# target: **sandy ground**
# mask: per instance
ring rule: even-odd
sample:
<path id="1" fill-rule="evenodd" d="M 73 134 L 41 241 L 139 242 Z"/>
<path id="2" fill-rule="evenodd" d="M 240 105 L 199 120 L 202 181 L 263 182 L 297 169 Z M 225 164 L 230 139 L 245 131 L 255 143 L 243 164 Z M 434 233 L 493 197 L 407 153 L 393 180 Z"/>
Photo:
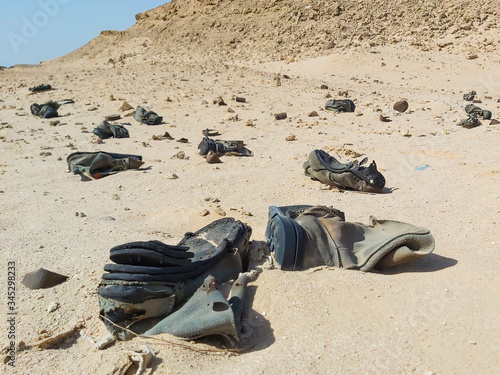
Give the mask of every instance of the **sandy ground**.
<path id="1" fill-rule="evenodd" d="M 500 127 L 484 120 L 479 128 L 463 129 L 455 124 L 465 116 L 462 94 L 475 89 L 483 107 L 500 118 L 499 60 L 485 54 L 474 60 L 445 52 L 377 47 L 368 52 L 354 50 L 306 61 L 253 64 L 200 62 L 185 57 L 184 61 L 133 60 L 114 65 L 101 61 L 48 62 L 32 68 L 21 67 L 0 71 L 0 215 L 1 287 L 7 291 L 7 261 L 16 261 L 17 341 L 26 344 L 17 354 L 15 369 L 3 364 L 6 374 L 124 374 L 129 362 L 127 352 L 150 345 L 158 354 L 151 373 L 164 374 L 347 374 L 498 374 L 500 366 L 500 293 L 498 241 L 500 204 Z M 429 228 L 437 241 L 434 253 L 419 261 L 384 273 L 326 269 L 287 272 L 265 269 L 251 285 L 244 322 L 246 351 L 241 354 L 206 354 L 142 338 L 116 344 L 99 352 L 87 337 L 103 337 L 107 332 L 98 318 L 96 288 L 113 246 L 130 241 L 155 239 L 174 244 L 188 231 L 194 231 L 218 218 L 216 207 L 253 227 L 253 241 L 265 241 L 268 205 L 323 204 L 345 211 L 347 221 L 368 222 L 368 216 L 403 221 Z M 322 189 L 320 184 L 305 177 L 301 166 L 310 151 L 321 148 L 334 155 L 348 148 L 375 160 L 387 181 L 387 193 L 378 195 Z M 86 183 L 67 171 L 66 156 L 77 150 L 119 152 L 143 155 L 147 170 L 123 172 Z M 117 113 L 124 99 L 133 106 L 142 105 L 164 115 L 165 125 L 141 126 L 131 117 L 125 117 L 131 138 L 93 143 L 92 129 L 108 114 Z M 219 130 L 221 139 L 243 139 L 256 156 L 248 158 L 222 157 L 222 164 L 208 164 L 196 151 L 205 127 Z M 41 267 L 69 276 L 69 281 L 50 289 L 32 291 L 21 285 L 22 276 Z M 58 126 L 29 114 L 30 103 L 71 98 L 77 103 L 62 106 Z M 323 110 L 327 94 L 339 99 L 343 90 L 356 102 L 356 113 L 336 114 Z M 66 331 L 82 320 L 83 326 L 56 348 L 41 350 L 34 345 L 45 337 Z M 396 114 L 391 107 L 398 98 L 406 98 L 411 106 L 405 114 Z M 27 87 L 49 82 L 56 90 L 31 95 Z M 176 140 L 184 136 L 190 143 L 151 139 L 168 131 Z M 221 108 L 211 102 L 221 95 L 229 105 Z M 277 122 L 272 114 L 286 111 L 289 119 Z M 1 347 L 8 346 L 5 320 Z M 234 95 L 246 97 L 247 104 L 232 101 Z M 198 348 L 214 348 L 205 342 L 188 345 Z M 389 116 L 392 122 L 379 122 L 379 113 Z M 275 75 L 289 75 L 276 86 Z M 60 306 L 55 312 L 46 311 L 56 301 Z M 186 159 L 172 157 L 183 150 Z M 211 212 L 207 217 L 199 215 L 205 208 Z M 4 293 L 3 311 L 8 311 Z M 218 204 L 204 198 L 218 198 Z M 317 110 L 319 117 L 307 116 Z M 294 134 L 296 141 L 284 140 Z M 167 178 L 173 172 L 180 178 Z"/>

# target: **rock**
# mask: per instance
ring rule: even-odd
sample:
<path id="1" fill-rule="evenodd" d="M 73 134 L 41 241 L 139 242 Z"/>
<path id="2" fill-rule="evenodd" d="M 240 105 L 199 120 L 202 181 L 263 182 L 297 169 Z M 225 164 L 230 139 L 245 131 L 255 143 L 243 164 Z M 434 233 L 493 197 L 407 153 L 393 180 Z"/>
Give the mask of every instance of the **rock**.
<path id="1" fill-rule="evenodd" d="M 121 119 L 121 116 L 118 114 L 114 114 L 106 116 L 105 115 L 105 120 L 108 121 L 115 121 Z"/>
<path id="2" fill-rule="evenodd" d="M 171 159 L 178 158 L 176 159 L 187 160 L 190 158 L 188 157 L 186 157 L 186 155 L 184 151 L 179 151 L 179 152 L 172 156 Z"/>
<path id="3" fill-rule="evenodd" d="M 247 123 L 246 121 L 245 126 L 249 126 L 251 127 L 255 126 L 255 125 L 252 120 L 247 120 Z"/>
<path id="4" fill-rule="evenodd" d="M 206 159 L 207 163 L 212 164 L 216 163 L 220 163 L 222 162 L 219 157 L 215 152 L 211 151 L 206 155 Z"/>
<path id="5" fill-rule="evenodd" d="M 57 126 L 60 122 L 60 120 L 52 120 L 54 121 L 50 121 L 49 124 L 51 126 Z"/>
<path id="6" fill-rule="evenodd" d="M 86 110 L 90 111 L 94 111 L 98 110 L 98 108 L 94 106 L 95 107 L 91 107 Z"/>
<path id="7" fill-rule="evenodd" d="M 242 97 L 240 97 L 236 96 L 235 99 L 236 102 L 245 103 L 246 103 L 246 98 Z"/>
<path id="8" fill-rule="evenodd" d="M 328 90 L 330 88 L 326 85 L 322 84 L 320 87 L 320 89 L 324 90 Z"/>
<path id="9" fill-rule="evenodd" d="M 130 104 L 125 101 L 124 101 L 120 107 L 119 106 L 119 110 L 123 112 L 125 111 L 132 110 L 133 108 Z"/>
<path id="10" fill-rule="evenodd" d="M 214 211 L 216 211 L 214 212 L 221 216 L 226 216 L 226 212 L 222 209 L 220 207 L 216 207 Z"/>
<path id="11" fill-rule="evenodd" d="M 393 109 L 401 113 L 405 112 L 408 108 L 408 102 L 405 100 L 400 100 L 393 105 Z"/>
<path id="12" fill-rule="evenodd" d="M 381 113 L 379 116 L 379 120 L 382 122 L 390 122 L 393 121 L 388 118 L 390 117 L 385 116 L 384 117 Z"/>
<path id="13" fill-rule="evenodd" d="M 296 140 L 296 136 L 294 135 L 288 135 L 290 136 L 286 137 L 286 141 L 294 141 Z"/>
<path id="14" fill-rule="evenodd" d="M 23 277 L 22 284 L 30 289 L 43 289 L 52 287 L 60 284 L 68 279 L 68 277 L 45 269 L 41 268 L 36 271 L 27 274 Z"/>
<path id="15" fill-rule="evenodd" d="M 210 213 L 210 211 L 206 209 L 203 210 L 198 214 L 203 217 L 205 216 L 208 216 Z"/>
<path id="16" fill-rule="evenodd" d="M 286 119 L 287 117 L 287 113 L 285 112 L 280 113 L 274 114 L 275 119 L 278 120 Z"/>
<path id="17" fill-rule="evenodd" d="M 490 125 L 495 125 L 500 124 L 500 121 L 496 120 L 497 119 L 492 119 L 490 123 Z"/>
<path id="18" fill-rule="evenodd" d="M 313 111 L 311 112 L 310 112 L 308 116 L 311 117 L 315 117 L 320 115 L 316 112 L 318 111 Z"/>
<path id="19" fill-rule="evenodd" d="M 47 309 L 47 312 L 51 313 L 57 310 L 60 306 L 61 305 L 57 302 L 54 302 L 56 303 L 52 303 Z"/>
<path id="20" fill-rule="evenodd" d="M 279 76 L 275 76 L 273 80 L 274 84 L 274 86 L 278 87 L 281 86 L 281 78 Z"/>
<path id="21" fill-rule="evenodd" d="M 215 104 L 219 106 L 225 106 L 227 105 L 224 101 L 222 97 L 220 97 L 220 96 L 216 98 L 213 102 L 213 104 Z"/>
<path id="22" fill-rule="evenodd" d="M 168 179 L 175 179 L 180 178 L 173 172 L 169 172 L 166 177 Z"/>

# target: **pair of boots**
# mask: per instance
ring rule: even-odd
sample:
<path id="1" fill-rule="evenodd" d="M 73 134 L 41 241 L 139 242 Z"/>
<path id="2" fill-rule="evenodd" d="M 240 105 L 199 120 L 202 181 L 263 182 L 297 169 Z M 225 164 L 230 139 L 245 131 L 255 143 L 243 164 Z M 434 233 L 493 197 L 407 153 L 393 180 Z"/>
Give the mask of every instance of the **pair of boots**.
<path id="1" fill-rule="evenodd" d="M 324 265 L 364 271 L 369 271 L 373 269 L 385 269 L 400 264 L 415 260 L 431 253 L 434 248 L 434 240 L 428 229 L 401 222 L 389 220 L 378 220 L 371 216 L 369 225 L 358 223 L 345 222 L 344 213 L 331 207 L 300 205 L 280 207 L 273 206 L 269 207 L 269 219 L 266 231 L 266 237 L 270 250 L 273 254 L 277 264 L 283 270 L 297 270 Z"/>
<path id="2" fill-rule="evenodd" d="M 232 218 L 223 218 L 215 221 L 194 233 L 187 233 L 175 247 L 157 241 L 137 242 L 129 243 L 112 248 L 110 252 L 110 259 L 115 263 L 104 266 L 105 273 L 98 288 L 100 314 L 108 330 L 117 338 L 123 340 L 131 338 L 130 334 L 119 327 L 127 328 L 136 334 L 153 335 L 166 333 L 189 340 L 210 335 L 221 335 L 232 345 L 240 343 L 241 319 L 245 289 L 249 278 L 243 273 L 243 258 L 246 258 L 251 230 L 247 225 Z M 229 298 L 220 283 L 236 280 L 232 285 Z"/>

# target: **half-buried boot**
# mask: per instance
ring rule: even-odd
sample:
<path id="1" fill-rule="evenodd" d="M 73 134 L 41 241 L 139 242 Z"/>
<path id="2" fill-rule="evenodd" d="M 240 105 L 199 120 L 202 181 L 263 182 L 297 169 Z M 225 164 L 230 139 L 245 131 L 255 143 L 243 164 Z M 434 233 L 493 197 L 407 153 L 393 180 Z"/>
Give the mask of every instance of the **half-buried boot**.
<path id="1" fill-rule="evenodd" d="M 87 174 L 97 179 L 117 172 L 122 170 L 131 169 L 138 169 L 143 165 L 142 156 L 136 155 L 122 154 L 102 152 L 77 152 L 69 155 L 67 158 L 68 169 L 75 174 Z"/>
<path id="2" fill-rule="evenodd" d="M 133 113 L 133 117 L 139 122 L 148 125 L 155 125 L 159 124 L 163 121 L 163 117 L 158 115 L 156 112 L 150 111 L 145 110 L 143 107 L 140 106 L 139 105 Z"/>
<path id="3" fill-rule="evenodd" d="M 243 141 L 236 141 L 214 140 L 209 138 L 205 136 L 198 146 L 200 156 L 201 155 L 207 155 L 211 151 L 219 156 L 223 155 L 244 156 L 253 156 L 253 152 L 246 148 Z"/>
<path id="4" fill-rule="evenodd" d="M 484 110 L 479 107 L 474 105 L 475 104 L 469 104 L 465 106 L 465 112 L 472 116 L 478 117 L 482 117 L 483 119 L 487 120 L 491 119 L 492 115 L 492 111 Z"/>
<path id="5" fill-rule="evenodd" d="M 158 241 L 131 242 L 111 248 L 110 259 L 116 264 L 108 264 L 104 267 L 105 273 L 98 288 L 100 314 L 108 330 L 117 338 L 123 340 L 130 339 L 132 335 L 119 327 L 127 328 L 138 335 L 150 329 L 163 319 L 183 306 L 210 275 L 222 283 L 236 279 L 243 270 L 243 258 L 247 253 L 251 229 L 243 223 L 232 218 L 221 218 L 193 233 L 187 233 L 175 247 Z"/>
<path id="6" fill-rule="evenodd" d="M 427 229 L 401 222 L 388 220 L 380 220 L 370 217 L 370 224 L 352 223 L 345 221 L 343 212 L 324 206 L 293 206 L 281 207 L 271 206 L 269 212 L 269 220 L 266 231 L 266 237 L 270 250 L 274 255 L 277 264 L 283 270 L 297 270 L 324 265 L 367 271 L 374 269 L 384 269 L 415 260 L 431 253 L 434 248 L 434 238 Z"/>
<path id="7" fill-rule="evenodd" d="M 354 112 L 355 108 L 355 105 L 352 100 L 346 99 L 344 99 L 336 100 L 333 99 L 328 101 L 325 104 L 325 109 L 328 110 L 333 111 L 337 113 L 346 112 Z"/>
<path id="8" fill-rule="evenodd" d="M 115 125 L 111 124 L 104 119 L 93 131 L 93 133 L 102 139 L 106 139 L 111 137 L 118 138 L 129 138 L 129 132 L 124 126 L 120 125 Z"/>
<path id="9" fill-rule="evenodd" d="M 360 162 L 356 161 L 343 164 L 323 150 L 314 150 L 309 155 L 308 159 L 303 165 L 305 171 L 305 175 L 310 177 L 314 180 L 316 180 L 328 185 L 343 189 L 350 189 L 365 192 L 382 193 L 385 183 L 385 179 L 382 174 L 378 171 L 374 160 L 367 168 L 362 165 L 368 161 L 367 157 Z"/>

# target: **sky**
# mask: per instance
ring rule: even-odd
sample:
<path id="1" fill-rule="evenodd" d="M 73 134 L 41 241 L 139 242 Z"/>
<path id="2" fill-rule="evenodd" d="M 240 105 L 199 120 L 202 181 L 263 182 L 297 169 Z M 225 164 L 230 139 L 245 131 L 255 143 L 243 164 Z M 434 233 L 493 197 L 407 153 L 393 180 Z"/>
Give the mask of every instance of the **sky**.
<path id="1" fill-rule="evenodd" d="M 103 30 L 124 30 L 135 24 L 135 14 L 157 7 L 170 1 L 167 0 L 3 0 L 0 9 L 0 66 L 8 67 L 17 64 L 35 64 L 64 55 L 84 45 L 97 36 Z"/>

